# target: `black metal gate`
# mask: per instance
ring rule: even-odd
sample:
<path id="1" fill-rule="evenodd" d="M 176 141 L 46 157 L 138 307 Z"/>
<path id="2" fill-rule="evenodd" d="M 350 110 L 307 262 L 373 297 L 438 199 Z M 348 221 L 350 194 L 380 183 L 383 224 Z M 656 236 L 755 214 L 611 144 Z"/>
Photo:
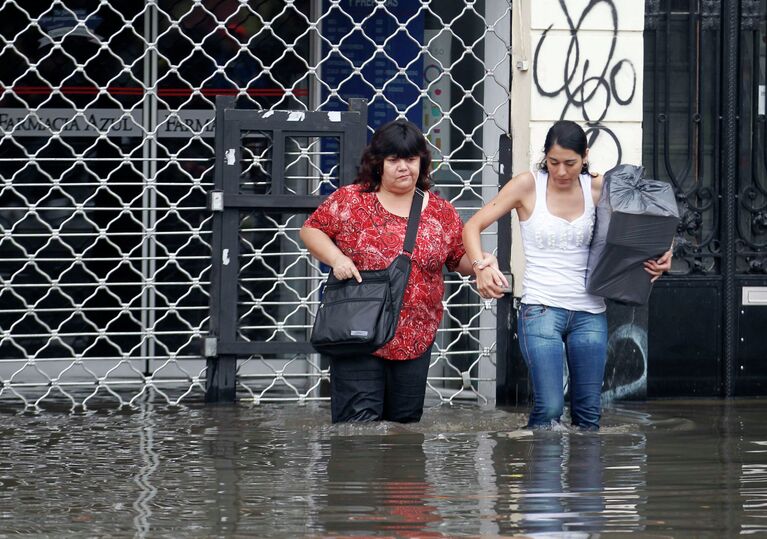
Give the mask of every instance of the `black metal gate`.
<path id="1" fill-rule="evenodd" d="M 643 161 L 648 175 L 674 184 L 683 218 L 676 238 L 675 259 L 671 274 L 657 282 L 649 306 L 648 396 L 740 396 L 761 394 L 767 386 L 767 235 L 767 134 L 765 130 L 765 76 L 767 72 L 767 0 L 650 0 L 646 3 Z"/>
<path id="2" fill-rule="evenodd" d="M 321 367 L 302 372 L 286 372 L 294 357 L 304 357 L 314 352 L 307 340 L 313 308 L 307 298 L 317 292 L 322 274 L 311 270 L 308 254 L 294 238 L 308 213 L 314 210 L 329 192 L 352 181 L 356 175 L 356 165 L 367 140 L 367 102 L 361 99 L 350 99 L 350 112 L 247 110 L 236 108 L 234 98 L 218 97 L 216 101 L 216 153 L 215 190 L 210 193 L 209 206 L 215 216 L 213 221 L 210 337 L 205 339 L 204 354 L 207 358 L 206 401 L 235 401 L 237 358 L 268 356 L 281 364 L 266 374 L 269 379 L 286 381 L 290 376 L 310 380 L 309 387 L 318 387 L 323 376 Z"/>

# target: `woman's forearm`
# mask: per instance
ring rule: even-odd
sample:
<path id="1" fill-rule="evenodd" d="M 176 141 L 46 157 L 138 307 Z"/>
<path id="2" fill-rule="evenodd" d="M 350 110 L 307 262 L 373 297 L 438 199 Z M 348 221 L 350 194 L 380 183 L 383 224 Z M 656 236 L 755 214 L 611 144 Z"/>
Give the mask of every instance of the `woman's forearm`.
<path id="1" fill-rule="evenodd" d="M 471 219 L 464 225 L 462 237 L 467 256 L 470 263 L 476 260 L 481 260 L 483 256 L 479 224 L 473 219 Z"/>
<path id="2" fill-rule="evenodd" d="M 466 276 L 470 276 L 474 275 L 472 264 L 472 259 L 468 255 L 468 253 L 465 253 L 460 260 L 458 265 L 455 271 L 462 275 Z"/>
<path id="3" fill-rule="evenodd" d="M 328 235 L 318 229 L 303 226 L 300 230 L 299 235 L 304 244 L 312 255 L 321 262 L 333 268 L 336 259 L 340 256 L 344 254 L 335 244 Z"/>

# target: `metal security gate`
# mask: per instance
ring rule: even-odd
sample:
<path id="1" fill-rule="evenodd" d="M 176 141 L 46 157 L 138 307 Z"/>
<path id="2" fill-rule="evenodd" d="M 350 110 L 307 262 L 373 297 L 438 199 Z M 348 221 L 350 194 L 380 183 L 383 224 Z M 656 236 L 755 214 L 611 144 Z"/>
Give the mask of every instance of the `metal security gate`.
<path id="1" fill-rule="evenodd" d="M 672 182 L 684 217 L 678 231 L 672 275 L 658 282 L 650 302 L 648 396 L 738 396 L 763 394 L 767 388 L 767 345 L 763 335 L 767 324 L 767 133 L 765 127 L 765 90 L 767 67 L 767 0 L 684 1 L 646 1 L 644 163 L 649 175 Z"/>
<path id="2" fill-rule="evenodd" d="M 247 390 L 246 380 L 267 380 L 266 392 L 277 384 L 290 391 L 286 394 L 275 388 L 264 400 L 308 400 L 320 398 L 319 385 L 328 375 L 328 365 L 321 365 L 308 342 L 308 335 L 318 306 L 317 293 L 325 276 L 297 237 L 298 228 L 323 199 L 322 195 L 352 182 L 366 140 L 367 102 L 352 98 L 350 112 L 312 112 L 243 110 L 234 108 L 234 99 L 219 97 L 217 101 L 217 154 L 215 190 L 210 193 L 210 207 L 216 214 L 213 225 L 211 307 L 211 333 L 205 340 L 205 354 L 208 358 L 207 401 L 235 401 L 237 358 L 255 358 L 267 368 L 262 373 L 239 374 L 239 380 Z M 269 223 L 278 223 L 276 234 L 271 234 Z M 261 402 L 263 395 L 253 395 L 254 401 Z"/>
<path id="3" fill-rule="evenodd" d="M 436 188 L 466 218 L 498 189 L 498 136 L 508 131 L 510 23 L 511 1 L 413 2 L 337 0 L 145 0 L 56 0 L 46 3 L 7 0 L 0 5 L 0 86 L 0 401 L 35 408 L 58 400 L 78 409 L 96 404 L 129 405 L 145 397 L 173 404 L 204 395 L 207 373 L 202 344 L 210 331 L 212 213 L 208 207 L 209 192 L 214 189 L 216 96 L 231 96 L 240 110 L 347 111 L 352 97 L 369 99 L 369 130 L 401 114 L 423 126 L 433 150 Z M 495 306 L 482 301 L 466 279 L 448 274 L 444 321 L 435 346 L 430 392 L 443 400 L 467 397 L 483 402 L 495 399 Z M 303 400 L 311 386 L 291 389 L 269 359 L 253 356 L 238 362 L 240 394 L 256 402 L 273 399 Z M 300 226 L 298 214 L 291 220 L 247 223 L 248 234 L 278 237 L 268 248 L 300 249 L 284 238 Z M 279 319 L 248 320 L 255 333 L 279 331 Z M 306 360 L 297 358 L 290 366 L 306 373 Z M 495 233 L 489 232 L 484 247 L 495 248 Z M 266 252 L 254 252 L 254 267 L 261 264 Z"/>

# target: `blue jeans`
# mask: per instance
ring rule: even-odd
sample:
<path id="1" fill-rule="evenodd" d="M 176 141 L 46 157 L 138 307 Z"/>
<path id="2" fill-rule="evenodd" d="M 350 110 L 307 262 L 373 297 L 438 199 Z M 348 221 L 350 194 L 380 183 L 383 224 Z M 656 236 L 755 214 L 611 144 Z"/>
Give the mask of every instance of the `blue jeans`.
<path id="1" fill-rule="evenodd" d="M 560 420 L 564 407 L 564 361 L 567 361 L 569 376 L 570 410 L 573 425 L 590 430 L 598 430 L 601 413 L 601 391 L 606 360 L 607 340 L 607 323 L 605 313 L 595 314 L 541 305 L 522 304 L 518 318 L 518 329 L 521 351 L 529 370 L 533 388 L 534 402 L 528 423 L 529 428 L 548 426 Z"/>

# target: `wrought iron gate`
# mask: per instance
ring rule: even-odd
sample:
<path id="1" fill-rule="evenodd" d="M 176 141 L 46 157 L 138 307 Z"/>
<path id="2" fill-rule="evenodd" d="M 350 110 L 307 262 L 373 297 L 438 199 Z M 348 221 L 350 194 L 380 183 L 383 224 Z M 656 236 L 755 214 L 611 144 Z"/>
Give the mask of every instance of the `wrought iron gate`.
<path id="1" fill-rule="evenodd" d="M 649 328 L 650 359 L 648 382 L 648 396 L 719 395 L 726 396 L 763 394 L 767 384 L 767 345 L 762 333 L 767 326 L 767 134 L 765 130 L 765 76 L 767 72 L 767 0 L 698 0 L 694 1 L 652 0 L 646 2 L 644 162 L 648 175 L 673 183 L 684 218 L 677 234 L 673 273 L 657 283 L 650 305 Z"/>
<path id="2" fill-rule="evenodd" d="M 248 380 L 268 380 L 267 390 L 278 387 L 265 400 L 308 400 L 320 398 L 319 383 L 328 377 L 328 365 L 321 365 L 307 340 L 317 306 L 317 293 L 325 276 L 297 237 L 298 229 L 327 193 L 355 179 L 357 163 L 366 142 L 367 102 L 352 98 L 349 112 L 324 112 L 264 111 L 235 109 L 233 98 L 218 97 L 216 118 L 217 136 L 216 189 L 210 193 L 210 208 L 214 212 L 212 252 L 213 258 L 211 293 L 211 333 L 205 340 L 205 354 L 207 358 L 207 401 L 235 401 L 237 385 L 237 360 L 250 358 L 267 367 L 263 372 L 238 375 L 242 388 L 249 389 Z M 267 391 L 259 395 L 251 392 L 253 400 L 259 403 Z M 288 392 L 279 391 L 281 384 Z"/>

